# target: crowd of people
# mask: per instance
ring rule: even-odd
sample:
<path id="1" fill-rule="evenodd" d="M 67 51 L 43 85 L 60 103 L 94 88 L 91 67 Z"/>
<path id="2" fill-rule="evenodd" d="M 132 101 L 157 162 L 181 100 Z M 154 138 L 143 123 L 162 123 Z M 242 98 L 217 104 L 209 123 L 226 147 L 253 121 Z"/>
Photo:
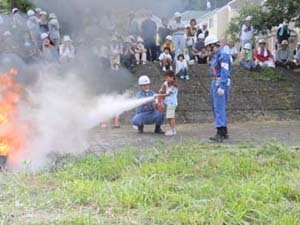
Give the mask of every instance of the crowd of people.
<path id="1" fill-rule="evenodd" d="M 60 24 L 57 16 L 53 13 L 48 13 L 39 8 L 28 10 L 25 17 L 18 8 L 13 8 L 10 14 L 6 15 L 0 15 L 0 41 L 1 39 L 0 48 L 1 54 L 8 54 L 12 53 L 20 56 L 28 63 L 30 63 L 41 59 L 47 62 L 58 62 L 65 63 L 71 61 L 75 56 L 75 49 L 70 36 L 66 35 L 61 38 Z"/>

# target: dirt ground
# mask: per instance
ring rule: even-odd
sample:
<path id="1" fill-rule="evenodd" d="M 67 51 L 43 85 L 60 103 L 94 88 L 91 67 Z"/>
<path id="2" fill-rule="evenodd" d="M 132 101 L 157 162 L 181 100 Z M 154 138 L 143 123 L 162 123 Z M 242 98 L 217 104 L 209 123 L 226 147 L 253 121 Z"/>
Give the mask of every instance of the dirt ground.
<path id="1" fill-rule="evenodd" d="M 145 126 L 145 134 L 138 134 L 137 131 L 130 126 L 123 126 L 119 129 L 114 129 L 106 128 L 108 129 L 97 128 L 92 131 L 90 137 L 91 151 L 102 152 L 107 152 L 132 146 L 136 148 L 146 148 L 155 146 L 159 144 L 166 145 L 173 145 L 196 141 L 209 142 L 208 138 L 215 133 L 215 130 L 213 124 L 209 124 L 186 124 L 177 126 L 177 136 L 173 137 L 166 137 L 162 135 L 157 135 L 153 134 L 154 126 Z M 254 144 L 259 144 L 271 141 L 281 142 L 294 147 L 300 146 L 300 121 L 274 121 L 262 122 L 258 121 L 254 122 L 234 123 L 229 125 L 230 139 L 223 142 L 229 144 L 234 144 L 250 142 Z M 168 126 L 164 125 L 163 129 L 167 130 Z"/>

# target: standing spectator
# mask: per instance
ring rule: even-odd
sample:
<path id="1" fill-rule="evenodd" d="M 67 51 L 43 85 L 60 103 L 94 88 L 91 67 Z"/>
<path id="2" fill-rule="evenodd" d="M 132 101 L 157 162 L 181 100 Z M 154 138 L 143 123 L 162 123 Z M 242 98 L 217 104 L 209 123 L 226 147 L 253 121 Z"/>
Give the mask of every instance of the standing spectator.
<path id="1" fill-rule="evenodd" d="M 278 66 L 281 66 L 286 68 L 289 69 L 292 67 L 293 67 L 292 54 L 288 47 L 288 42 L 287 40 L 283 40 L 278 50 L 276 50 L 275 60 L 275 64 Z"/>
<path id="2" fill-rule="evenodd" d="M 257 49 L 254 53 L 254 57 L 256 61 L 256 63 L 260 66 L 264 67 L 265 66 L 271 68 L 275 68 L 275 66 L 274 59 L 272 54 L 266 47 L 266 42 L 264 39 L 260 39 L 258 43 L 259 43 L 259 47 Z"/>
<path id="3" fill-rule="evenodd" d="M 161 49 L 162 53 L 163 51 L 167 46 L 170 50 L 170 53 L 172 57 L 173 60 L 175 56 L 175 48 L 173 43 L 173 39 L 171 35 L 168 35 L 166 38 L 166 40 L 164 44 L 163 44 Z"/>
<path id="4" fill-rule="evenodd" d="M 19 9 L 17 8 L 13 8 L 12 11 L 12 28 L 14 29 L 22 27 L 23 23 L 21 15 L 19 13 Z"/>
<path id="5" fill-rule="evenodd" d="M 140 30 L 138 22 L 135 20 L 135 16 L 134 12 L 130 12 L 129 15 L 128 31 L 128 35 L 131 35 L 137 38 L 140 34 Z"/>
<path id="6" fill-rule="evenodd" d="M 39 22 L 40 28 L 40 32 L 43 33 L 47 33 L 49 31 L 48 28 L 48 24 L 47 13 L 45 11 L 41 11 L 43 12 L 40 12 L 39 16 L 40 16 Z"/>
<path id="7" fill-rule="evenodd" d="M 147 50 L 147 60 L 150 61 L 155 61 L 157 57 L 156 41 L 157 27 L 156 23 L 152 20 L 150 12 L 146 20 L 143 21 L 142 26 L 142 35 L 144 40 L 145 46 L 145 47 Z"/>
<path id="8" fill-rule="evenodd" d="M 162 53 L 160 54 L 159 59 L 161 64 L 162 70 L 163 71 L 165 72 L 167 70 L 167 66 L 170 70 L 173 70 L 172 65 L 173 62 L 172 57 L 170 53 L 170 49 L 169 47 L 165 47 Z"/>
<path id="9" fill-rule="evenodd" d="M 75 48 L 72 43 L 72 38 L 71 40 L 70 36 L 67 35 L 63 37 L 63 42 L 59 47 L 60 62 L 65 63 L 69 62 L 73 60 L 75 56 Z"/>
<path id="10" fill-rule="evenodd" d="M 118 41 L 116 37 L 114 37 L 113 36 L 112 41 L 110 48 L 110 61 L 111 69 L 117 71 L 119 70 L 120 66 L 120 62 L 121 50 L 120 43 L 118 43 Z"/>
<path id="11" fill-rule="evenodd" d="M 27 13 L 28 18 L 26 24 L 28 29 L 30 33 L 30 35 L 35 46 L 38 47 L 39 42 L 40 38 L 40 32 L 38 18 L 36 16 L 34 11 L 33 10 L 29 10 Z"/>
<path id="12" fill-rule="evenodd" d="M 176 64 L 176 75 L 180 77 L 180 79 L 190 80 L 189 71 L 188 65 L 183 54 L 179 54 L 177 57 Z"/>
<path id="13" fill-rule="evenodd" d="M 229 41 L 228 44 L 225 45 L 223 49 L 225 53 L 227 53 L 231 58 L 232 63 L 237 59 L 238 53 L 237 49 L 236 49 L 234 41 Z"/>
<path id="14" fill-rule="evenodd" d="M 188 49 L 190 58 L 194 57 L 193 56 L 193 50 L 192 50 L 195 43 L 197 39 L 196 36 L 197 32 L 196 23 L 197 25 L 196 19 L 191 19 L 190 21 L 190 25 L 191 26 L 187 27 L 186 37 L 187 35 L 186 45 Z"/>
<path id="15" fill-rule="evenodd" d="M 251 71 L 251 70 L 255 69 L 257 65 L 253 57 L 253 52 L 252 47 L 250 43 L 246 43 L 241 52 L 241 59 L 240 63 L 241 67 L 242 67 L 246 69 Z"/>
<path id="16" fill-rule="evenodd" d="M 280 45 L 284 40 L 289 41 L 290 35 L 291 35 L 291 31 L 288 27 L 288 23 L 284 21 L 282 25 L 277 31 L 277 44 Z"/>
<path id="17" fill-rule="evenodd" d="M 173 27 L 172 26 L 173 32 L 173 41 L 175 48 L 175 54 L 177 55 L 181 53 L 184 53 L 185 45 L 185 25 L 182 23 L 181 18 L 181 13 L 177 12 L 174 14 L 175 18 L 175 23 Z"/>
<path id="18" fill-rule="evenodd" d="M 165 94 L 159 94 L 158 96 L 166 98 L 164 99 L 164 103 L 166 106 L 166 117 L 168 120 L 170 126 L 170 130 L 165 133 L 166 136 L 172 136 L 176 135 L 176 131 L 175 127 L 176 123 L 175 117 L 175 113 L 178 103 L 178 98 L 177 100 L 178 93 L 178 89 L 176 79 L 176 77 L 172 71 L 168 71 L 165 76 L 165 81 L 160 90 L 160 92 L 165 92 Z"/>
<path id="19" fill-rule="evenodd" d="M 37 8 L 33 11 L 35 11 L 35 14 L 39 21 L 40 17 L 40 14 L 43 10 L 41 8 Z"/>
<path id="20" fill-rule="evenodd" d="M 159 39 L 160 46 L 161 46 L 165 43 L 166 39 L 167 36 L 171 35 L 171 30 L 168 25 L 168 21 L 169 22 L 167 18 L 165 17 L 163 18 L 162 19 L 162 25 L 163 26 L 159 27 L 158 31 Z"/>
<path id="21" fill-rule="evenodd" d="M 135 59 L 135 49 L 131 43 L 131 40 L 129 39 L 127 40 L 126 40 L 124 44 L 124 48 L 122 56 L 122 60 L 125 67 L 130 71 L 132 71 L 134 67 Z"/>
<path id="22" fill-rule="evenodd" d="M 137 65 L 141 63 L 144 64 L 146 64 L 146 57 L 147 49 L 145 48 L 143 39 L 140 37 L 138 37 L 137 42 L 136 48 L 135 49 L 135 53 L 136 63 Z"/>
<path id="23" fill-rule="evenodd" d="M 254 29 L 251 23 L 252 18 L 253 17 L 249 16 L 245 19 L 245 21 L 242 26 L 241 37 L 241 46 L 245 46 L 246 43 L 250 43 L 252 47 L 253 45 L 252 41 L 253 37 Z"/>
<path id="24" fill-rule="evenodd" d="M 206 22 L 205 21 L 202 25 L 202 29 L 200 28 L 197 32 L 197 36 L 198 38 L 199 34 L 203 33 L 204 34 L 204 38 L 208 37 L 209 36 L 208 23 Z"/>
<path id="25" fill-rule="evenodd" d="M 59 46 L 60 38 L 60 26 L 57 18 L 55 14 L 54 13 L 50 13 L 49 16 L 48 28 L 49 32 L 49 37 L 52 42 L 56 47 Z"/>
<path id="26" fill-rule="evenodd" d="M 205 46 L 205 42 L 204 44 L 205 38 L 205 37 L 204 33 L 202 33 L 198 35 L 198 40 L 194 45 L 192 49 L 193 51 L 193 57 L 197 63 L 198 61 L 199 63 L 199 57 L 202 53 L 203 46 L 204 48 Z"/>

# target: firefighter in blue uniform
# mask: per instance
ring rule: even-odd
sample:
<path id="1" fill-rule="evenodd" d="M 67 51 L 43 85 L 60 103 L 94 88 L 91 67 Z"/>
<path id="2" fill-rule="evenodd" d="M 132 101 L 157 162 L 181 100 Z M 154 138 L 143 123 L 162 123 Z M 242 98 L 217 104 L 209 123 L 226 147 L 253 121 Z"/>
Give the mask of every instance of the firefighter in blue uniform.
<path id="1" fill-rule="evenodd" d="M 229 138 L 227 126 L 227 103 L 230 90 L 231 67 L 232 67 L 231 61 L 229 55 L 223 52 L 223 50 L 221 49 L 219 41 L 217 37 L 213 35 L 209 35 L 205 40 L 205 45 L 212 54 L 210 62 L 210 75 L 212 80 L 211 85 L 211 97 L 213 113 L 215 122 L 215 126 L 217 130 L 216 136 L 210 138 L 211 141 L 221 142 L 225 139 Z"/>
<path id="2" fill-rule="evenodd" d="M 155 130 L 154 132 L 158 134 L 164 134 L 164 133 L 161 128 L 162 123 L 163 125 L 164 119 L 164 113 L 160 112 L 157 110 L 154 102 L 149 102 L 137 108 L 137 110 L 136 115 L 132 118 L 132 122 L 133 126 L 138 128 L 138 133 L 143 133 L 144 127 L 144 125 L 152 124 L 156 124 Z M 154 96 L 156 96 L 156 93 L 152 90 L 150 88 L 151 81 L 150 81 L 149 77 L 144 75 L 140 77 L 138 83 L 141 89 L 136 95 L 138 99 L 143 98 Z"/>

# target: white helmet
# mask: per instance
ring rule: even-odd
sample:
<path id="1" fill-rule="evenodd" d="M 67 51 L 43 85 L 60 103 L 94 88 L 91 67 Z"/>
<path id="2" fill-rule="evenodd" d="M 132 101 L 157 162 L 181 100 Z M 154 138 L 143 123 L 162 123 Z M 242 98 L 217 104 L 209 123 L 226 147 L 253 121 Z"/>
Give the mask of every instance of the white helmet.
<path id="1" fill-rule="evenodd" d="M 198 36 L 198 39 L 205 39 L 205 34 L 204 33 L 200 33 Z"/>
<path id="2" fill-rule="evenodd" d="M 207 46 L 211 44 L 215 44 L 219 42 L 218 38 L 214 35 L 209 35 L 205 40 L 205 46 Z"/>
<path id="3" fill-rule="evenodd" d="M 144 40 L 140 37 L 138 37 L 137 40 L 137 42 L 141 42 L 144 43 Z"/>
<path id="4" fill-rule="evenodd" d="M 173 39 L 171 35 L 168 35 L 166 38 L 166 40 L 172 41 Z"/>
<path id="5" fill-rule="evenodd" d="M 140 77 L 138 81 L 138 85 L 147 85 L 151 83 L 151 82 L 148 76 L 144 75 Z"/>
<path id="6" fill-rule="evenodd" d="M 246 43 L 243 48 L 249 50 L 251 50 L 252 47 L 250 43 Z"/>
<path id="7" fill-rule="evenodd" d="M 258 42 L 258 44 L 266 44 L 266 43 L 265 39 L 260 39 Z"/>
<path id="8" fill-rule="evenodd" d="M 41 39 L 44 40 L 44 39 L 48 38 L 49 35 L 46 33 L 42 33 L 41 35 Z"/>
<path id="9" fill-rule="evenodd" d="M 63 41 L 65 42 L 69 41 L 70 42 L 73 40 L 69 37 L 71 36 L 66 35 L 63 37 Z"/>
<path id="10" fill-rule="evenodd" d="M 251 21 L 252 20 L 252 16 L 247 16 L 245 20 L 246 21 Z"/>
<path id="11" fill-rule="evenodd" d="M 49 15 L 49 19 L 53 19 L 57 18 L 55 13 L 50 13 Z"/>
<path id="12" fill-rule="evenodd" d="M 27 12 L 27 16 L 30 17 L 35 15 L 35 12 L 32 10 L 28 10 Z"/>
<path id="13" fill-rule="evenodd" d="M 39 16 L 43 16 L 41 15 L 47 16 L 47 12 L 43 11 L 42 10 L 39 14 Z"/>
<path id="14" fill-rule="evenodd" d="M 13 8 L 12 11 L 13 14 L 19 11 L 19 9 L 17 8 Z"/>
<path id="15" fill-rule="evenodd" d="M 179 18 L 182 17 L 181 13 L 180 12 L 176 12 L 174 15 L 175 18 Z"/>

